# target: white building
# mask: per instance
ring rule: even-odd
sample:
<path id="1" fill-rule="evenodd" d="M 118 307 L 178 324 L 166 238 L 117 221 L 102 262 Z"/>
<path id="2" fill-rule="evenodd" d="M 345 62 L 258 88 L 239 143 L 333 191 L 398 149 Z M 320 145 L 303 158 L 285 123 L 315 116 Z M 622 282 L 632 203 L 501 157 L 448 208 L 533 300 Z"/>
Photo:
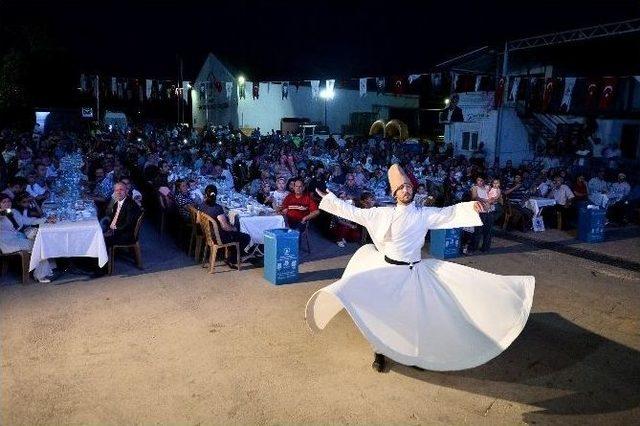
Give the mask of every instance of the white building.
<path id="1" fill-rule="evenodd" d="M 497 134 L 498 112 L 493 106 L 494 98 L 494 92 L 470 92 L 468 93 L 459 93 L 459 101 L 458 106 L 462 109 L 464 121 L 445 124 L 444 135 L 445 142 L 453 144 L 455 156 L 462 154 L 468 157 L 475 151 L 480 143 L 484 143 L 486 157 L 491 163 L 496 154 L 496 140 Z M 529 144 L 529 136 L 527 130 L 513 108 L 503 108 L 501 134 L 504 141 L 501 145 L 499 155 L 501 163 L 510 159 L 514 164 L 518 164 L 525 160 L 533 160 L 534 147 Z"/>
<path id="2" fill-rule="evenodd" d="M 247 80 L 245 98 L 239 98 L 238 89 L 238 77 L 213 55 L 209 54 L 193 86 L 192 95 L 192 107 L 193 127 L 198 128 L 213 125 L 232 123 L 235 127 L 246 128 L 259 128 L 264 132 L 281 129 L 282 118 L 306 118 L 313 122 L 324 124 L 326 107 L 326 125 L 334 132 L 341 132 L 344 127 L 349 125 L 351 113 L 358 112 L 374 113 L 376 118 L 386 120 L 393 118 L 393 110 L 400 109 L 418 111 L 419 97 L 415 95 L 399 95 L 368 93 L 361 98 L 358 90 L 335 88 L 333 99 L 312 98 L 310 83 L 305 83 L 297 88 L 290 82 L 287 99 L 282 98 L 282 83 L 259 83 L 259 99 L 253 99 L 252 92 L 253 82 Z M 229 98 L 226 90 L 227 82 L 232 82 L 233 86 Z M 325 82 L 321 81 L 320 88 L 324 89 Z"/>
<path id="3" fill-rule="evenodd" d="M 579 45 L 558 42 L 561 46 L 517 50 L 509 53 L 502 107 L 494 109 L 494 92 L 474 92 L 458 93 L 464 122 L 445 123 L 443 135 L 445 143 L 453 143 L 455 154 L 470 155 L 480 143 L 484 143 L 486 158 L 491 164 L 497 156 L 502 164 L 509 159 L 516 164 L 526 161 L 533 161 L 542 147 L 551 145 L 561 139 L 565 141 L 581 131 L 584 136 L 584 124 L 595 130 L 592 136 L 606 146 L 614 145 L 620 148 L 623 161 L 640 162 L 640 77 L 635 76 L 640 62 L 635 56 L 626 63 L 612 60 L 627 46 L 637 46 L 637 36 L 629 39 L 614 38 L 585 42 Z M 504 51 L 484 47 L 445 62 L 437 71 L 476 75 L 495 75 L 496 64 L 504 64 Z M 608 88 L 603 81 L 608 76 L 615 80 L 613 101 L 607 108 L 588 106 L 586 102 L 588 80 L 595 77 L 598 82 L 596 99 Z M 574 84 L 565 94 L 564 88 L 551 90 L 550 103 L 556 107 L 542 108 L 533 105 L 532 93 L 543 96 L 539 89 L 552 80 L 566 82 L 571 77 Z M 572 37 L 574 30 L 539 40 L 542 45 L 555 43 L 546 41 Z M 565 99 L 566 93 L 569 104 L 565 109 L 558 108 Z M 609 55 L 598 61 L 590 60 L 600 55 Z M 518 40 L 507 44 L 517 47 Z M 522 39 L 528 44 L 532 39 Z M 619 49 L 612 49 L 613 42 Z"/>

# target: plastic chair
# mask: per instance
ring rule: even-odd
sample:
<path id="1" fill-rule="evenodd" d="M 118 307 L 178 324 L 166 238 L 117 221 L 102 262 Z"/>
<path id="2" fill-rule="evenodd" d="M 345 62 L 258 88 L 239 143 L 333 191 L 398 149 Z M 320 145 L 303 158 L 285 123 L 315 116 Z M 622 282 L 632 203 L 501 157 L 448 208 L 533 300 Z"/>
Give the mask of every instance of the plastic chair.
<path id="1" fill-rule="evenodd" d="M 168 220 L 171 210 L 174 206 L 174 202 L 170 194 L 169 195 L 165 195 L 158 191 L 157 195 L 158 197 L 158 203 L 160 207 L 160 233 L 162 237 L 165 232 Z"/>
<path id="2" fill-rule="evenodd" d="M 193 206 L 189 206 L 188 209 L 190 215 L 191 225 L 191 230 L 189 243 L 188 250 L 188 255 L 190 256 L 194 248 L 194 255 L 198 261 L 199 253 L 198 246 L 202 244 L 203 236 L 198 217 L 199 211 Z"/>
<path id="3" fill-rule="evenodd" d="M 235 247 L 237 260 L 237 270 L 241 270 L 241 262 L 240 243 L 238 242 L 222 243 L 220 235 L 218 223 L 208 215 L 201 213 L 202 222 L 206 245 L 204 251 L 204 258 L 207 259 L 207 251 L 209 251 L 209 273 L 212 274 L 214 273 L 216 258 L 219 249 L 225 249 L 225 260 L 228 260 L 229 254 L 229 248 Z M 204 259 L 203 261 L 203 268 L 204 266 Z"/>

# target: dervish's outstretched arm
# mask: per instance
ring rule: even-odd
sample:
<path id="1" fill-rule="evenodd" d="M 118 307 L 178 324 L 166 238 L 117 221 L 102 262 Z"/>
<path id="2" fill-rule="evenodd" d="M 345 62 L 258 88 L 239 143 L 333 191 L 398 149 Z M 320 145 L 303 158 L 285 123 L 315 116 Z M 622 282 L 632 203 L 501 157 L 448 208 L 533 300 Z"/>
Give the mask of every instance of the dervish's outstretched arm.
<path id="1" fill-rule="evenodd" d="M 470 202 L 465 202 L 442 208 L 428 207 L 421 208 L 429 229 L 447 229 L 465 227 L 481 226 L 482 222 L 478 213 L 483 211 L 480 203 L 472 201 Z"/>

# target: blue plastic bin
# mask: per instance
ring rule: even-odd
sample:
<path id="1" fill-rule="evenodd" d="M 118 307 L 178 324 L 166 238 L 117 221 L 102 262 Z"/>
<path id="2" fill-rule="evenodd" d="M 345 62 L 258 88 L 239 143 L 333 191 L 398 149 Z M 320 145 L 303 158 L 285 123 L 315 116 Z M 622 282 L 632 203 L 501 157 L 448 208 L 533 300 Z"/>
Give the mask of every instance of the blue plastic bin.
<path id="1" fill-rule="evenodd" d="M 461 229 L 457 228 L 453 229 L 447 229 L 429 230 L 431 239 L 430 248 L 430 254 L 434 257 L 440 259 L 446 259 L 458 257 L 460 255 L 461 239 Z"/>
<path id="2" fill-rule="evenodd" d="M 264 232 L 264 278 L 273 284 L 277 285 L 295 282 L 298 280 L 299 244 L 299 232 L 295 230 L 285 229 L 273 229 Z"/>
<path id="3" fill-rule="evenodd" d="M 604 241 L 605 237 L 606 209 L 599 208 L 591 209 L 584 207 L 579 209 L 578 226 L 578 239 L 582 241 L 591 243 Z"/>

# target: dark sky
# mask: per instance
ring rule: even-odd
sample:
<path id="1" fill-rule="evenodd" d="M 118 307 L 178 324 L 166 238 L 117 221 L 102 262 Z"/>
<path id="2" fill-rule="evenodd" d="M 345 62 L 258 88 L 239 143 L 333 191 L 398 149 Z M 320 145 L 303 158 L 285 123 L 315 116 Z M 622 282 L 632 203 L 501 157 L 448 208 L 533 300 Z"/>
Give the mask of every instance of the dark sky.
<path id="1" fill-rule="evenodd" d="M 488 44 L 502 45 L 504 40 L 597 24 L 640 17 L 640 1 L 603 0 L 511 1 L 374 1 L 273 1 L 253 2 L 244 0 L 187 2 L 167 1 L 17 1 L 0 0 L 0 18 L 3 24 L 29 23 L 44 26 L 55 42 L 67 50 L 79 71 L 126 77 L 175 78 L 177 73 L 177 54 L 184 58 L 185 79 L 194 79 L 208 51 L 212 52 L 246 75 L 249 80 L 329 78 L 346 78 L 426 71 L 430 66 L 463 52 Z"/>

